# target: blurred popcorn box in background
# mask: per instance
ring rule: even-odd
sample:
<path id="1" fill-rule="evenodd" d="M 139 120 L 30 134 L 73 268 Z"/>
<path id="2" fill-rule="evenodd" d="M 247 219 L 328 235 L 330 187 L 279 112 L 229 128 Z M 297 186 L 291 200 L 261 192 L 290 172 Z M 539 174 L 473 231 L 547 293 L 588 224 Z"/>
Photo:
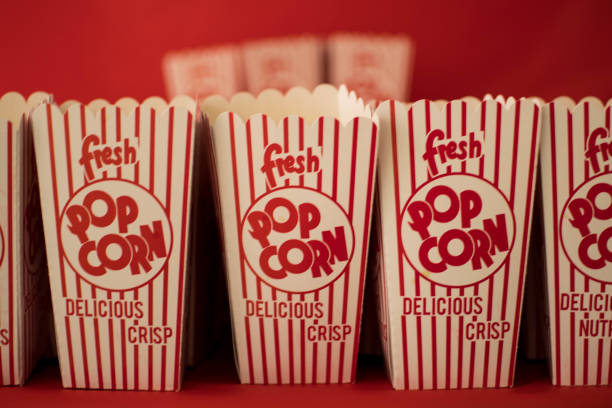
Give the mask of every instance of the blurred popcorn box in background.
<path id="1" fill-rule="evenodd" d="M 542 200 L 546 256 L 548 307 L 550 326 L 550 366 L 554 385 L 607 385 L 612 383 L 612 173 L 611 100 L 606 104 L 594 97 L 585 98 L 578 103 L 566 97 L 560 97 L 547 104 L 543 109 L 542 143 L 540 163 L 541 169 Z"/>
<path id="2" fill-rule="evenodd" d="M 193 98 L 204 98 L 210 95 L 221 95 L 228 98 L 235 93 L 244 89 L 242 66 L 240 51 L 240 46 L 222 46 L 171 52 L 164 56 L 162 64 L 168 99 L 180 95 L 187 95 Z"/>
<path id="3" fill-rule="evenodd" d="M 379 239 L 383 254 L 378 277 L 381 316 L 382 338 L 389 376 L 395 389 L 429 389 L 509 387 L 513 381 L 536 176 L 540 125 L 540 108 L 532 101 L 464 98 L 446 103 L 423 100 L 409 104 L 386 100 L 375 110 L 381 125 L 379 173 Z"/>
<path id="4" fill-rule="evenodd" d="M 242 46 L 246 87 L 249 92 L 255 94 L 269 88 L 276 89 L 283 93 L 294 87 L 299 86 L 310 90 L 323 81 L 323 41 L 313 36 L 303 35 L 305 36 L 273 38 L 247 42 Z"/>
<path id="5" fill-rule="evenodd" d="M 42 92 L 35 93 L 26 99 L 15 91 L 0 96 L 0 385 L 23 385 L 39 358 L 46 349 L 49 337 L 49 286 L 45 258 L 42 249 L 44 245 L 34 153 L 31 131 L 27 118 L 31 109 L 50 99 L 50 95 Z"/>
<path id="6" fill-rule="evenodd" d="M 201 108 L 210 118 L 224 251 L 233 328 L 235 355 L 240 381 L 244 383 L 271 384 L 343 383 L 354 382 L 355 375 L 375 175 L 378 130 L 369 108 L 343 87 L 339 90 L 329 85 L 320 85 L 311 92 L 301 88 L 293 88 L 284 95 L 277 91 L 264 91 L 256 97 L 245 93 L 234 96 L 230 102 L 216 96 L 202 101 Z"/>
<path id="7" fill-rule="evenodd" d="M 59 360 L 63 386 L 71 388 L 154 390 L 179 390 L 182 376 L 182 352 L 187 274 L 188 236 L 196 117 L 194 100 L 186 97 L 175 99 L 169 104 L 160 98 L 150 98 L 141 103 L 127 97 L 114 104 L 99 100 L 87 105 L 71 102 L 61 105 L 43 104 L 31 113 L 38 172 Z"/>
<path id="8" fill-rule="evenodd" d="M 402 35 L 375 35 L 351 33 L 338 33 L 330 36 L 327 41 L 328 75 L 328 81 L 337 86 L 344 84 L 351 90 L 366 101 L 382 101 L 387 99 L 408 100 L 412 77 L 413 44 L 409 37 Z"/>

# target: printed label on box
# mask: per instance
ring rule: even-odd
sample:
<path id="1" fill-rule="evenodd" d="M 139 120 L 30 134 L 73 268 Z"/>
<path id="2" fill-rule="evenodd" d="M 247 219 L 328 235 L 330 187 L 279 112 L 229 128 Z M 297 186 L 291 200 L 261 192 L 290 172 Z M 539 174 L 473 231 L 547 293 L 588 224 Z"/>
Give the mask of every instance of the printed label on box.
<path id="1" fill-rule="evenodd" d="M 566 98 L 559 98 L 545 106 L 543 113 L 542 150 L 541 154 L 542 194 L 547 270 L 547 284 L 550 320 L 551 362 L 553 383 L 559 385 L 608 385 L 612 377 L 610 359 L 612 348 L 612 141 L 610 135 L 611 108 L 594 98 L 587 98 L 577 105 Z"/>
<path id="2" fill-rule="evenodd" d="M 381 159 L 379 169 L 379 202 L 383 260 L 380 292 L 386 293 L 385 314 L 389 335 L 383 337 L 391 364 L 393 386 L 398 389 L 432 389 L 500 387 L 512 384 L 536 171 L 540 110 L 533 102 L 526 100 L 506 102 L 489 100 L 479 101 L 456 100 L 439 106 L 429 101 L 421 101 L 406 106 L 398 102 L 384 102 L 377 110 L 381 123 Z"/>
<path id="3" fill-rule="evenodd" d="M 128 114 L 119 107 L 104 103 L 97 113 L 79 103 L 70 105 L 64 113 L 56 105 L 46 105 L 37 109 L 32 116 L 43 206 L 43 213 L 60 365 L 64 387 L 149 390 L 179 390 L 181 377 L 181 353 L 192 169 L 195 124 L 193 113 L 184 107 L 172 105 L 162 110 L 143 104 L 137 106 Z"/>

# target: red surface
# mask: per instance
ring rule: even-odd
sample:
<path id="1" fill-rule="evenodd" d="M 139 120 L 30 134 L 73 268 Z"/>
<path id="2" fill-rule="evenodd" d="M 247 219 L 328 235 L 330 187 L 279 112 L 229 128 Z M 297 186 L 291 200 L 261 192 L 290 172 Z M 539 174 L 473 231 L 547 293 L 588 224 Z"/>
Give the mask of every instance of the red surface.
<path id="1" fill-rule="evenodd" d="M 138 99 L 164 93 L 160 59 L 166 51 L 271 36 L 311 33 L 324 34 L 339 30 L 408 33 L 415 40 L 416 54 L 412 99 L 458 97 L 469 94 L 479 96 L 487 92 L 519 96 L 537 95 L 547 99 L 564 94 L 577 98 L 594 95 L 606 100 L 612 97 L 612 54 L 610 50 L 612 1 L 525 1 L 503 3 L 494 1 L 429 1 L 355 0 L 350 2 L 311 0 L 299 3 L 282 1 L 240 1 L 232 2 L 115 0 L 59 1 L 5 1 L 0 4 L 0 49 L 2 53 L 0 68 L 0 94 L 13 89 L 26 94 L 36 90 L 52 91 L 59 101 L 75 98 L 85 101 L 100 97 L 112 100 L 128 95 Z M 39 369 L 25 388 L 0 388 L 1 407 L 24 406 L 87 406 L 186 406 L 343 406 L 496 406 L 612 406 L 611 388 L 554 388 L 549 385 L 544 364 L 523 364 L 518 368 L 516 389 L 506 390 L 419 392 L 393 392 L 379 364 L 361 364 L 356 385 L 287 387 L 237 385 L 232 360 L 209 363 L 186 375 L 183 393 L 94 392 L 61 390 L 58 366 L 46 364 Z"/>
<path id="2" fill-rule="evenodd" d="M 516 385 L 513 389 L 444 391 L 394 391 L 387 380 L 380 360 L 361 362 L 358 372 L 357 383 L 352 385 L 284 386 L 258 386 L 238 384 L 232 360 L 205 363 L 194 371 L 187 371 L 182 389 L 180 393 L 87 391 L 62 390 L 57 364 L 46 363 L 39 367 L 27 385 L 21 388 L 0 388 L 0 399 L 2 407 L 23 407 L 36 406 L 69 408 L 74 407 L 145 407 L 149 408 L 164 407 L 267 407 L 272 406 L 297 408 L 330 407 L 428 407 L 493 407 L 497 408 L 510 407 L 608 407 L 612 404 L 612 389 L 608 387 L 556 388 L 549 384 L 545 363 L 523 363 L 519 365 Z"/>
<path id="3" fill-rule="evenodd" d="M 339 30 L 352 30 L 382 32 L 406 32 L 414 38 L 417 49 L 412 98 L 453 98 L 468 94 L 480 96 L 487 92 L 527 96 L 536 95 L 548 99 L 563 94 L 578 98 L 591 94 L 607 100 L 612 96 L 612 54 L 610 50 L 612 1 L 551 0 L 502 2 L 494 1 L 422 1 L 365 0 L 343 1 L 315 0 L 296 2 L 262 0 L 218 1 L 100 0 L 38 1 L 4 1 L 0 6 L 0 40 L 3 62 L 0 66 L 0 94 L 11 89 L 26 93 L 41 89 L 53 92 L 59 102 L 73 97 L 85 101 L 100 97 L 112 100 L 128 95 L 141 99 L 148 96 L 164 94 L 160 59 L 166 51 L 204 45 L 233 42 L 252 38 L 309 32 L 323 34 Z"/>

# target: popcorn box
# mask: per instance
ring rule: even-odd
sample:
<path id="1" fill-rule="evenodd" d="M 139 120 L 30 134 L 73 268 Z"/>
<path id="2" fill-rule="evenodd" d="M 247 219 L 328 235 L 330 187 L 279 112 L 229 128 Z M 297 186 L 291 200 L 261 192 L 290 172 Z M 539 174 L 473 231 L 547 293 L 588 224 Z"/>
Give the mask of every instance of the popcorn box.
<path id="1" fill-rule="evenodd" d="M 244 66 L 247 90 L 254 95 L 268 88 L 276 89 L 282 92 L 286 92 L 293 87 L 300 86 L 308 89 L 312 89 L 323 81 L 323 42 L 316 37 L 304 35 L 299 37 L 289 37 L 246 42 L 243 47 Z"/>
<path id="2" fill-rule="evenodd" d="M 354 381 L 355 373 L 375 174 L 378 128 L 367 107 L 344 87 L 339 90 L 323 84 L 310 93 L 302 88 L 293 88 L 285 96 L 276 91 L 265 91 L 256 98 L 249 94 L 237 94 L 229 103 L 217 97 L 204 101 L 201 106 L 211 119 L 213 148 L 216 165 L 216 179 L 233 328 L 236 363 L 241 383 L 265 384 L 345 383 Z"/>
<path id="3" fill-rule="evenodd" d="M 26 117 L 33 107 L 49 98 L 46 93 L 36 92 L 26 99 L 15 91 L 0 96 L 0 385 L 23 385 L 48 343 L 49 293 L 44 254 L 40 249 L 44 246 L 31 131 Z"/>
<path id="4" fill-rule="evenodd" d="M 541 165 L 542 202 L 546 253 L 548 308 L 550 324 L 550 367 L 553 385 L 610 385 L 612 378 L 612 329 L 612 139 L 610 135 L 611 101 L 606 104 L 590 96 L 577 104 L 568 98 L 558 98 L 546 105 L 543 110 Z"/>
<path id="5" fill-rule="evenodd" d="M 503 102 L 490 99 L 479 101 L 470 99 L 436 103 L 424 100 L 406 105 L 393 101 L 382 102 L 376 112 L 380 119 L 381 137 L 379 172 L 380 268 L 378 276 L 383 347 L 392 384 L 395 389 L 431 389 L 505 387 L 512 385 L 531 221 L 540 128 L 540 108 L 533 102 L 525 99 Z"/>
<path id="6" fill-rule="evenodd" d="M 183 323 L 195 121 L 195 104 L 190 98 L 173 100 L 169 105 L 159 98 L 151 98 L 140 104 L 127 98 L 114 105 L 107 103 L 85 105 L 78 103 L 64 104 L 64 111 L 54 104 L 41 105 L 31 114 L 40 186 L 40 192 L 59 359 L 63 386 L 70 388 L 157 390 L 178 390 L 181 384 Z"/>
<path id="7" fill-rule="evenodd" d="M 194 98 L 199 97 L 205 97 L 216 94 L 228 97 L 244 88 L 241 56 L 239 46 L 222 46 L 171 52 L 165 55 L 162 62 L 162 68 L 168 96 L 173 98 L 179 95 L 188 95 Z"/>
<path id="8" fill-rule="evenodd" d="M 345 84 L 348 88 L 353 90 L 366 101 L 373 100 L 382 101 L 388 99 L 406 100 L 411 86 L 413 55 L 413 44 L 407 36 L 399 35 L 377 35 L 338 33 L 330 36 L 327 42 L 327 47 L 329 70 L 328 74 L 330 82 L 335 85 Z"/>

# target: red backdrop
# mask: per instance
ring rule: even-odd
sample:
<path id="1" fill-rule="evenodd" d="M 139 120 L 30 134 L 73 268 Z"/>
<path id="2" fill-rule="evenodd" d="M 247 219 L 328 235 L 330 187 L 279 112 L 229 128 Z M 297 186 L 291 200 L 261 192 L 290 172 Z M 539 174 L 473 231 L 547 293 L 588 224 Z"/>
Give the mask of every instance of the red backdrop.
<path id="1" fill-rule="evenodd" d="M 304 33 L 324 34 L 339 30 L 408 33 L 415 40 L 416 53 L 412 98 L 449 98 L 471 95 L 480 96 L 488 92 L 519 96 L 537 95 L 547 99 L 564 94 L 577 98 L 594 95 L 606 100 L 612 96 L 612 31 L 609 20 L 612 15 L 612 1 L 471 1 L 311 0 L 299 2 L 278 0 L 202 1 L 115 0 L 57 1 L 5 1 L 0 7 L 0 94 L 13 89 L 27 94 L 37 89 L 54 93 L 59 101 L 73 98 L 85 101 L 100 97 L 113 101 L 122 96 L 144 97 L 165 94 L 161 70 L 161 57 L 166 51 L 262 37 Z"/>

